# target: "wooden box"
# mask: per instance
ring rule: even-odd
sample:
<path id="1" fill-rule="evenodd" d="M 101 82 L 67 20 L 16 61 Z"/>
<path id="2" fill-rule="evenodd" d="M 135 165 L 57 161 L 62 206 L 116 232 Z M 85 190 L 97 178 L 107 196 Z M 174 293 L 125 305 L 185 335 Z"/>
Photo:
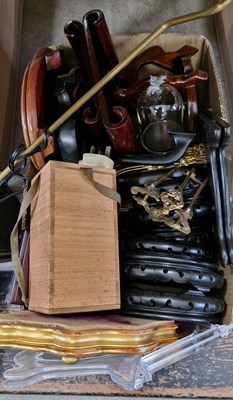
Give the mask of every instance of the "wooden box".
<path id="1" fill-rule="evenodd" d="M 98 192 L 85 172 L 79 165 L 55 161 L 49 161 L 41 171 L 38 192 L 31 206 L 30 266 L 29 287 L 29 309 L 47 314 L 68 313 L 115 309 L 120 308 L 119 267 L 118 242 L 117 203 Z M 115 170 L 104 168 L 94 167 L 93 179 L 106 186 L 116 190 L 116 181 Z"/>

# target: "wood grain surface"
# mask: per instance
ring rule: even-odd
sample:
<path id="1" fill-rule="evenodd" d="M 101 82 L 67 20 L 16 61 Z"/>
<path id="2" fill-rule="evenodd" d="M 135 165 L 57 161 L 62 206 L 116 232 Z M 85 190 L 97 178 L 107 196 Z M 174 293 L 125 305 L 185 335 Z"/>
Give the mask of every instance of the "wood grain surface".
<path id="1" fill-rule="evenodd" d="M 117 216 L 117 203 L 99 192 L 93 182 L 79 165 L 54 161 L 49 161 L 41 172 L 38 194 L 31 206 L 30 241 L 29 310 L 50 314 L 120 309 L 118 233 Z M 92 179 L 108 188 L 116 190 L 116 172 L 112 169 L 94 167 Z"/>
<path id="2" fill-rule="evenodd" d="M 202 397 L 211 399 L 218 398 L 233 399 L 233 334 L 218 344 L 187 358 L 164 369 L 153 375 L 153 381 L 146 384 L 142 389 L 131 392 L 126 392 L 119 386 L 114 384 L 106 375 L 77 378 L 66 378 L 47 381 L 29 386 L 14 393 L 66 394 L 114 396 L 114 395 L 143 397 L 151 396 L 153 397 L 198 398 Z M 9 351 L 5 350 L 0 352 L 1 377 L 0 380 L 0 393 L 4 393 L 2 373 L 7 369 L 12 368 L 14 351 Z"/>

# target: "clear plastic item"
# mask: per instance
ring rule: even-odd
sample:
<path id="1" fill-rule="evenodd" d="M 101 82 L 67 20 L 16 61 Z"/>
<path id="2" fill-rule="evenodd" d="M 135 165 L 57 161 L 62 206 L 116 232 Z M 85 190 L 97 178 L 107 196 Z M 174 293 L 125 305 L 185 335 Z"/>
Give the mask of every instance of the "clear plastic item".
<path id="1" fill-rule="evenodd" d="M 137 107 L 137 116 L 140 128 L 140 140 L 142 145 L 147 151 L 152 153 L 159 152 L 168 151 L 172 149 L 174 145 L 173 140 L 169 132 L 180 132 L 182 131 L 184 112 L 184 106 L 182 97 L 176 88 L 166 83 L 165 84 L 166 77 L 164 76 L 156 77 L 151 75 L 150 80 L 150 85 L 146 90 L 142 92 L 138 100 Z"/>
<path id="2" fill-rule="evenodd" d="M 142 382 L 149 380 L 151 375 L 147 373 L 146 365 L 141 364 L 141 355 L 107 355 L 91 357 L 83 357 L 75 364 L 66 364 L 56 356 L 55 358 L 47 358 L 43 357 L 43 353 L 39 352 L 21 351 L 15 355 L 14 360 L 15 365 L 14 368 L 6 370 L 3 375 L 6 380 L 4 383 L 4 388 L 10 390 L 20 388 L 39 382 L 55 378 L 66 377 L 81 377 L 83 376 L 108 374 L 113 382 L 121 386 L 127 391 L 134 390 L 136 380 Z"/>
<path id="3" fill-rule="evenodd" d="M 185 358 L 198 351 L 203 350 L 208 346 L 219 341 L 223 338 L 229 336 L 233 328 L 233 324 L 229 325 L 212 325 L 207 329 L 200 331 L 196 330 L 191 334 L 173 343 L 145 355 L 109 355 L 81 358 L 78 363 L 70 365 L 65 364 L 58 358 L 55 359 L 43 358 L 43 353 L 35 353 L 27 351 L 21 351 L 14 356 L 15 367 L 4 372 L 3 376 L 6 380 L 4 384 L 4 388 L 10 390 L 24 387 L 34 383 L 54 378 L 75 376 L 79 377 L 91 375 L 108 374 L 113 382 L 121 386 L 127 391 L 131 391 L 143 387 L 144 383 L 148 382 L 152 380 L 152 374 Z"/>
<path id="4" fill-rule="evenodd" d="M 233 328 L 233 324 L 227 325 L 221 325 L 213 324 L 207 329 L 203 331 L 195 331 L 191 334 L 181 339 L 176 342 L 166 346 L 156 351 L 150 353 L 142 357 L 141 362 L 146 364 L 148 371 L 152 374 L 172 364 L 185 358 L 194 353 L 204 349 L 208 346 L 219 341 L 223 338 L 229 336 Z"/>

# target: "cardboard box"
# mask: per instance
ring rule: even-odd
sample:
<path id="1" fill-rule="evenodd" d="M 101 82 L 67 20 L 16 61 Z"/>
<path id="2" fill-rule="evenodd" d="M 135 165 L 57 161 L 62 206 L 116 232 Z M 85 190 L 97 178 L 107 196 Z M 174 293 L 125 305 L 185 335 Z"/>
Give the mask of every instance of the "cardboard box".
<path id="1" fill-rule="evenodd" d="M 177 50 L 185 45 L 189 45 L 198 48 L 199 50 L 192 58 L 193 68 L 209 72 L 208 73 L 209 77 L 208 81 L 202 82 L 198 87 L 198 99 L 199 105 L 212 108 L 213 112 L 226 118 L 224 99 L 224 96 L 218 71 L 212 47 L 208 40 L 204 36 L 199 36 L 175 34 L 162 34 L 150 44 L 150 46 L 155 45 L 161 46 L 166 52 Z M 148 34 L 138 34 L 136 35 L 123 35 L 113 36 L 113 40 L 116 51 L 120 60 L 127 56 Z M 225 299 L 227 306 L 226 312 L 222 322 L 229 323 L 232 321 L 233 291 L 232 292 L 233 281 L 232 272 L 231 267 L 224 269 L 224 275 L 227 281 L 227 287 Z M 68 45 L 64 45 L 64 54 L 67 64 L 74 62 L 72 51 Z M 30 304 L 30 309 L 35 310 L 32 299 L 31 297 Z M 32 250 L 31 259 L 31 263 L 34 263 L 34 250 Z M 143 77 L 143 68 L 139 75 Z M 40 283 L 36 290 L 40 292 Z M 31 290 L 31 296 L 34 296 L 33 290 Z M 146 67 L 146 74 L 148 74 L 148 68 Z M 88 311 L 88 307 L 83 309 L 84 310 Z M 37 302 L 40 296 L 38 293 Z M 82 307 L 77 310 L 82 311 Z"/>
<path id="2" fill-rule="evenodd" d="M 219 48 L 222 64 L 224 75 L 226 88 L 226 92 L 228 96 L 228 105 L 230 113 L 231 121 L 233 123 L 233 97 L 232 99 L 233 83 L 232 75 L 233 67 L 232 40 L 233 24 L 232 18 L 233 10 L 233 3 L 231 3 L 220 13 L 216 14 L 214 18 Z"/>
<path id="3" fill-rule="evenodd" d="M 41 217 L 44 217 L 44 222 L 48 222 L 45 217 L 50 215 L 45 213 L 45 202 L 41 201 L 41 210 L 37 217 L 37 223 L 32 212 L 32 234 L 36 234 L 40 240 L 41 246 L 35 241 L 35 248 L 31 247 L 31 274 L 30 278 L 31 282 L 35 279 L 35 284 L 31 285 L 30 296 L 30 309 L 35 310 L 42 311 L 46 313 L 53 312 L 65 312 L 84 311 L 100 309 L 110 309 L 119 308 L 119 281 L 118 268 L 116 260 L 110 275 L 110 281 L 106 280 L 110 289 L 109 281 L 114 289 L 115 296 L 111 297 L 112 292 L 108 291 L 106 304 L 98 299 L 95 309 L 92 295 L 97 286 L 93 280 L 95 276 L 101 286 L 101 278 L 103 277 L 96 268 L 97 262 L 93 262 L 92 269 L 86 276 L 92 285 L 90 289 L 82 291 L 81 301 L 89 302 L 88 297 L 91 297 L 92 305 L 86 303 L 77 305 L 74 295 L 74 290 L 70 298 L 70 283 L 74 282 L 65 256 L 59 270 L 62 274 L 61 284 L 58 288 L 56 293 L 61 297 L 54 302 L 52 287 L 49 282 L 54 285 L 56 281 L 52 281 L 52 275 L 48 275 L 53 269 L 53 263 L 46 264 L 40 261 L 45 259 L 45 251 L 47 255 L 54 256 L 55 253 L 49 252 L 49 243 L 52 244 L 52 236 L 48 234 L 51 226 L 47 225 L 46 235 L 42 234 L 43 229 L 39 232 L 42 222 Z M 198 95 L 199 103 L 207 107 L 211 107 L 215 113 L 226 117 L 225 112 L 224 97 L 212 48 L 209 42 L 204 37 L 199 36 L 172 34 L 165 34 L 158 37 L 151 45 L 155 44 L 160 46 L 166 51 L 171 51 L 176 50 L 187 44 L 199 48 L 198 53 L 192 57 L 194 68 L 207 71 L 210 79 L 199 86 Z M 112 38 L 120 59 L 121 59 L 131 52 L 147 35 L 145 34 L 141 34 L 133 36 L 123 35 Z M 224 275 L 227 282 L 225 299 L 227 307 L 226 312 L 223 319 L 223 323 L 228 324 L 232 322 L 233 298 L 233 272 L 231 267 L 223 269 Z M 117 254 L 117 221 L 115 218 L 115 230 L 112 236 L 115 242 L 111 244 L 113 257 Z M 66 237 L 64 228 L 62 235 L 58 235 L 60 251 L 64 248 L 64 242 L 62 238 Z M 73 199 L 66 187 L 63 191 L 62 196 L 67 195 L 67 205 Z M 88 260 L 88 252 L 92 243 L 92 239 L 89 235 L 86 242 L 87 248 L 85 255 Z M 69 58 L 71 54 L 71 50 L 68 46 L 64 46 L 65 57 Z M 52 197 L 46 191 L 43 195 L 47 196 L 47 200 L 51 205 Z M 88 197 L 88 201 L 85 205 L 86 209 L 90 210 L 93 203 L 89 203 L 90 197 Z M 48 186 L 49 169 L 52 167 L 48 163 L 47 170 L 46 186 Z M 75 235 L 69 235 L 69 243 L 73 246 L 72 242 Z M 55 182 L 50 178 L 50 189 Z M 103 243 L 107 244 L 108 235 L 106 235 Z M 77 166 L 73 167 L 70 163 L 68 168 L 80 168 Z M 66 181 L 66 174 L 64 170 L 63 180 Z M 71 218 L 67 217 L 67 221 L 74 222 Z M 33 263 L 37 263 L 37 267 L 33 267 Z M 81 226 L 77 224 L 77 230 Z M 101 302 L 103 308 L 99 308 Z M 65 217 L 60 215 L 61 220 Z M 75 289 L 78 282 L 75 282 Z M 87 220 L 86 213 L 84 218 Z"/>
<path id="4" fill-rule="evenodd" d="M 13 114 L 16 110 L 16 101 L 17 93 L 16 89 L 18 77 L 18 73 L 20 57 L 20 50 L 21 30 L 22 20 L 23 0 L 14 0 L 8 1 L 4 0 L 0 0 L 0 57 L 1 61 L 0 66 L 0 86 L 1 90 L 0 103 L 0 150 L 1 154 L 0 161 L 0 170 L 4 169 L 8 161 L 9 153 L 13 150 L 13 146 L 15 130 Z M 7 21 L 7 27 L 5 22 L 5 21 Z"/>
<path id="5" fill-rule="evenodd" d="M 31 206 L 30 241 L 29 310 L 50 314 L 120 309 L 119 265 L 117 212 L 117 203 L 99 192 L 84 171 L 84 168 L 76 164 L 54 161 L 49 161 L 39 173 L 40 177 L 38 192 Z M 98 182 L 112 189 L 116 190 L 116 174 L 115 170 L 105 168 L 95 167 L 93 178 Z"/>

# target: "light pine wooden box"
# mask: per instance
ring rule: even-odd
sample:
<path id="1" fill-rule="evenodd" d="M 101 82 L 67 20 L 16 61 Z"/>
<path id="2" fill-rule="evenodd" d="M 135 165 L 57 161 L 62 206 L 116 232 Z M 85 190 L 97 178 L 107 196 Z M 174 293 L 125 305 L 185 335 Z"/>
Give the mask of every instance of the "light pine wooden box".
<path id="1" fill-rule="evenodd" d="M 55 161 L 49 161 L 39 173 L 40 177 L 39 188 L 31 207 L 30 260 L 29 295 L 29 310 L 50 314 L 82 312 L 115 309 L 120 309 L 119 264 L 117 210 L 117 203 L 98 192 L 79 165 Z M 94 178 L 97 182 L 116 190 L 116 181 L 115 170 L 94 167 Z"/>

